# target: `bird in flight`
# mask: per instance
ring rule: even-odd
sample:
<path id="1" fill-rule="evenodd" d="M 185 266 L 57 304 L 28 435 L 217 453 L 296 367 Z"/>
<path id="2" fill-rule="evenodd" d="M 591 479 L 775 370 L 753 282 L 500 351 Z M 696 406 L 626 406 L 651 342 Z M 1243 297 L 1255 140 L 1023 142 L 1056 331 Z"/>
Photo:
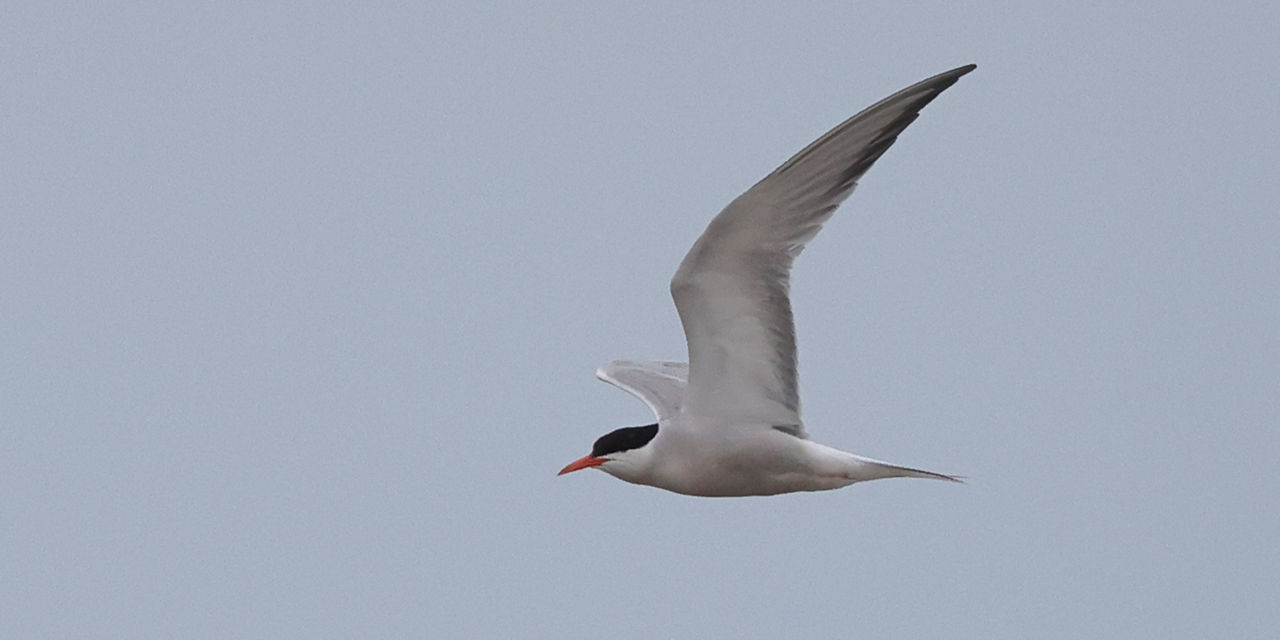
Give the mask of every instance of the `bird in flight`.
<path id="1" fill-rule="evenodd" d="M 595 440 L 591 453 L 565 466 L 559 475 L 594 467 L 622 480 L 689 495 L 715 497 L 764 495 L 835 489 L 858 482 L 893 477 L 931 478 L 959 482 L 957 477 L 895 465 L 842 451 L 811 441 L 800 417 L 794 327 L 789 298 L 791 263 L 854 189 L 859 179 L 931 101 L 976 66 L 966 65 L 916 83 L 865 109 L 817 139 L 733 201 L 708 224 L 675 273 L 669 287 L 686 334 L 689 362 L 615 361 L 600 367 L 596 377 L 639 397 L 657 414 L 655 424 L 617 429 Z"/>

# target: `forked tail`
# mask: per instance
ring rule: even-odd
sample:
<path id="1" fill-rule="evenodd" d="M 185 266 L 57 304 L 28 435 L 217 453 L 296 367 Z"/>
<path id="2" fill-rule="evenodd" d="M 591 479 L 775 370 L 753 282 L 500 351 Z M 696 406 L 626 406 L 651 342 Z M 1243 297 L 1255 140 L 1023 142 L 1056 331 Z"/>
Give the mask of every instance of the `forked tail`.
<path id="1" fill-rule="evenodd" d="M 856 472 L 860 480 L 870 480 L 899 477 L 924 478 L 963 483 L 964 479 L 962 476 L 955 476 L 900 466 L 860 456 L 850 454 L 856 461 Z"/>

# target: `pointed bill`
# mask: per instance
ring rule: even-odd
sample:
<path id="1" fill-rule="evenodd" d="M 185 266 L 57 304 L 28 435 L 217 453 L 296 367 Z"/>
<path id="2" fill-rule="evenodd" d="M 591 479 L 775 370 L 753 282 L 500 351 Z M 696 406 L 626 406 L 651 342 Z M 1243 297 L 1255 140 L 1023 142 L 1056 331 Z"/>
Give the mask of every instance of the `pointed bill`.
<path id="1" fill-rule="evenodd" d="M 608 461 L 606 458 L 596 457 L 591 455 L 587 455 L 571 463 L 562 469 L 557 475 L 563 475 L 575 471 L 587 468 L 598 466 Z"/>

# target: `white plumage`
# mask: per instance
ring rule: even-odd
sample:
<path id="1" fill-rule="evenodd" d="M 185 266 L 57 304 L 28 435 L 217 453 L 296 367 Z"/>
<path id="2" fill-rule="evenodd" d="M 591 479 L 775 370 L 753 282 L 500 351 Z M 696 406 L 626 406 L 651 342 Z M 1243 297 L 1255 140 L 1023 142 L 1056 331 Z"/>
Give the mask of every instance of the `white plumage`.
<path id="1" fill-rule="evenodd" d="M 561 473 L 594 466 L 624 480 L 692 495 L 715 496 L 767 495 L 794 491 L 832 489 L 860 481 L 890 477 L 921 477 L 956 480 L 950 476 L 897 466 L 843 452 L 810 441 L 800 416 L 794 328 L 789 298 L 791 264 L 853 190 L 858 180 L 932 99 L 976 67 L 969 65 L 937 75 L 900 91 L 848 119 L 809 145 L 728 205 L 711 223 L 686 255 L 671 282 L 671 292 L 686 334 L 690 363 L 618 361 L 600 367 L 596 376 L 641 398 L 657 415 L 658 425 L 617 430 L 598 440 L 592 454 L 570 464 Z"/>

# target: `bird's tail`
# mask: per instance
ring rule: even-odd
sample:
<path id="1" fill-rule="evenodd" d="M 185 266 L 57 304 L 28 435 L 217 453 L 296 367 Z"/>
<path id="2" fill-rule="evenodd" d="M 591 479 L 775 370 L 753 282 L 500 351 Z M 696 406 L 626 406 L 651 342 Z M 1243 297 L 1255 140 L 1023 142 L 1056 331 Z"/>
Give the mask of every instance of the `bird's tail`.
<path id="1" fill-rule="evenodd" d="M 855 459 L 856 473 L 863 480 L 870 480 L 899 477 L 924 478 L 963 483 L 963 476 L 954 476 L 895 465 L 881 461 L 850 454 Z"/>

